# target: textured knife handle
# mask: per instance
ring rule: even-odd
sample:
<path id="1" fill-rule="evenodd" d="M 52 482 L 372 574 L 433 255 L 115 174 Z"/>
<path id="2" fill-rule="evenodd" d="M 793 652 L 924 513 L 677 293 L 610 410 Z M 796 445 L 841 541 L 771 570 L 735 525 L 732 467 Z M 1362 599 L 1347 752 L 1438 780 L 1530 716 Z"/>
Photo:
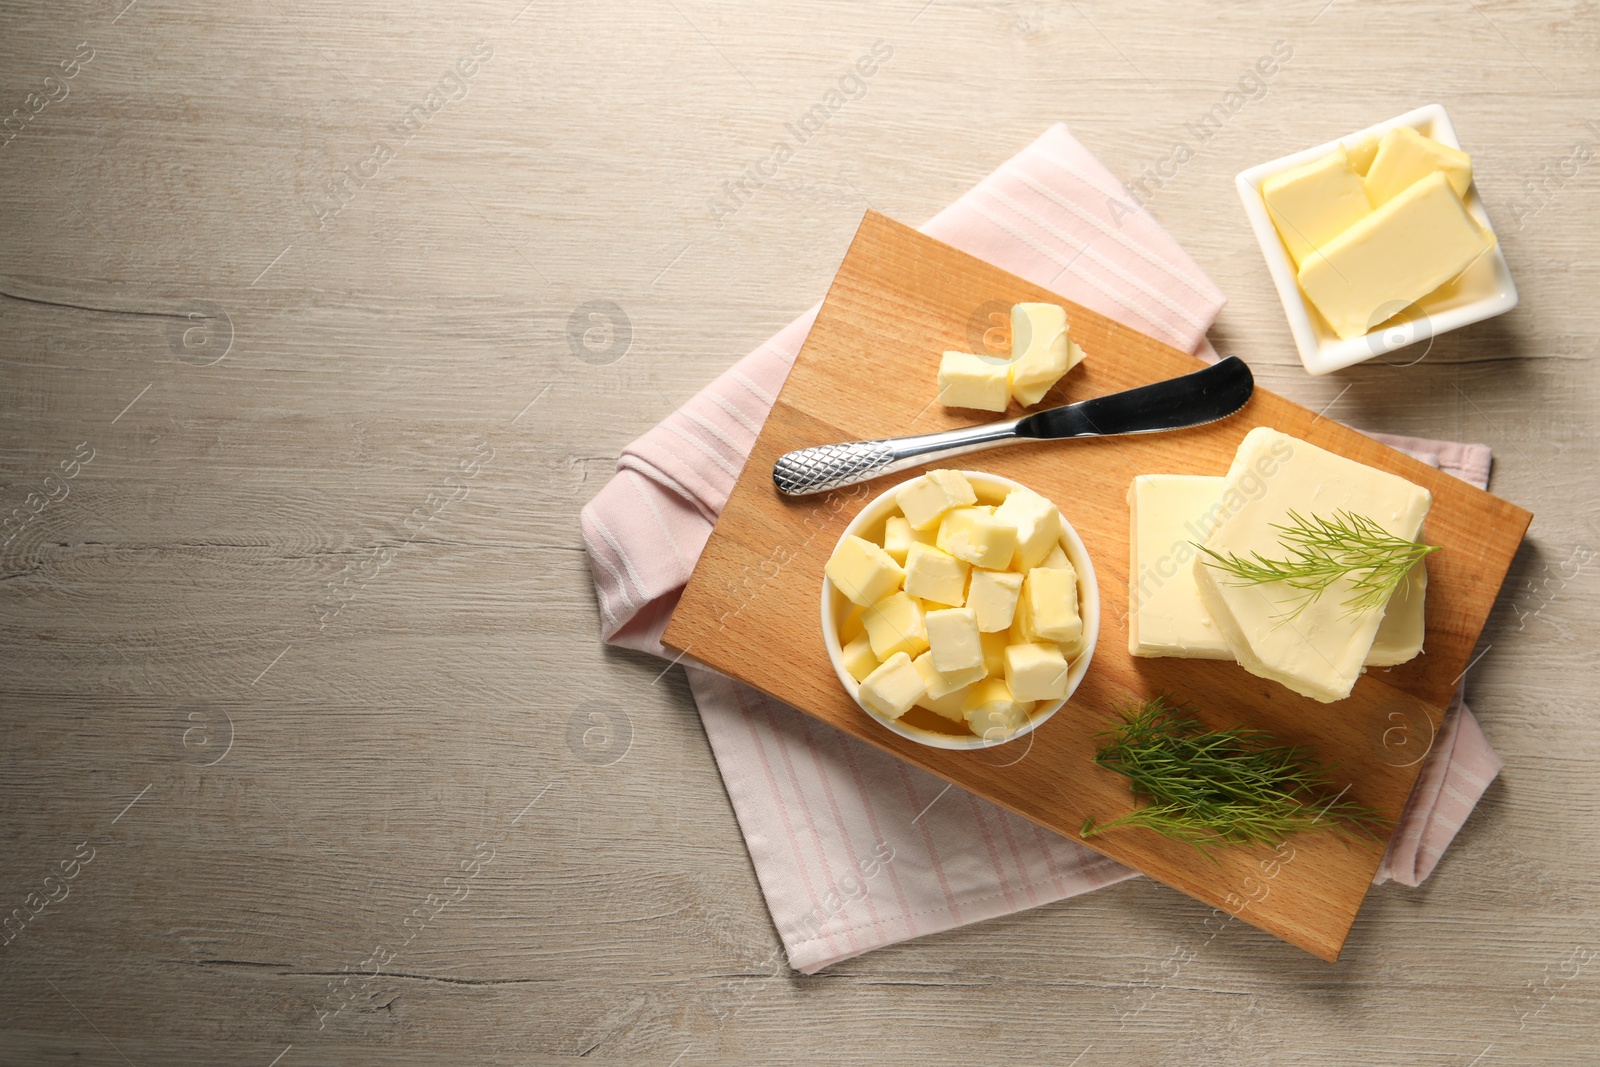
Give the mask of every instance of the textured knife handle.
<path id="1" fill-rule="evenodd" d="M 781 493 L 792 496 L 806 495 L 824 492 L 865 481 L 887 472 L 900 456 L 893 445 L 886 441 L 866 441 L 812 447 L 790 452 L 779 458 L 773 467 L 773 481 Z"/>

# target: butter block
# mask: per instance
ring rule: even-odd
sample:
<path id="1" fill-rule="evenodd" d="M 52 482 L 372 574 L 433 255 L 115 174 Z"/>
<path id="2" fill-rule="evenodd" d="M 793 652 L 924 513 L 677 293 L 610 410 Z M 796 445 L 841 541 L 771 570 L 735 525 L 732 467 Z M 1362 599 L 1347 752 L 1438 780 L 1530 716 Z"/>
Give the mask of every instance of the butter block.
<path id="1" fill-rule="evenodd" d="M 980 632 L 987 633 L 1008 630 L 1012 624 L 1024 576 L 1017 572 L 976 569 L 972 571 L 965 605 L 974 610 Z"/>
<path id="2" fill-rule="evenodd" d="M 977 496 L 970 483 L 958 470 L 932 470 L 906 483 L 895 494 L 896 503 L 914 530 L 924 530 L 937 524 L 949 509 L 976 504 Z"/>
<path id="3" fill-rule="evenodd" d="M 1220 554 L 1282 558 L 1286 554 L 1275 525 L 1289 524 L 1291 510 L 1304 517 L 1331 516 L 1342 510 L 1365 516 L 1392 535 L 1414 541 L 1420 532 L 1432 499 L 1428 491 L 1399 477 L 1334 454 L 1270 428 L 1257 427 L 1241 443 L 1224 485 L 1224 497 L 1234 490 L 1241 502 L 1206 539 L 1206 547 Z M 1282 683 L 1295 692 L 1328 704 L 1348 696 L 1374 641 L 1385 611 L 1381 606 L 1353 614 L 1345 606 L 1353 591 L 1352 579 L 1341 578 L 1290 619 L 1303 594 L 1281 583 L 1239 585 L 1202 555 L 1192 565 L 1202 603 L 1222 632 L 1235 659 L 1250 673 Z M 1259 472 L 1269 466 L 1273 473 L 1263 477 Z"/>
<path id="4" fill-rule="evenodd" d="M 926 693 L 922 677 L 907 654 L 901 650 L 888 658 L 860 683 L 859 694 L 863 704 L 889 718 L 898 719 Z"/>
<path id="5" fill-rule="evenodd" d="M 1271 217 L 1296 266 L 1322 258 L 1316 252 L 1325 252 L 1327 244 L 1372 211 L 1364 181 L 1351 166 L 1346 149 L 1342 145 L 1332 153 L 1267 179 L 1262 183 L 1261 194 Z"/>
<path id="6" fill-rule="evenodd" d="M 920 603 L 902 591 L 897 591 L 876 603 L 864 613 L 863 620 L 873 653 L 882 661 L 887 662 L 897 651 L 912 656 L 919 655 L 929 647 L 925 625 L 924 612 Z"/>
<path id="7" fill-rule="evenodd" d="M 1329 242 L 1299 269 L 1298 280 L 1304 293 L 1342 340 L 1360 336 L 1456 276 L 1494 245 L 1494 239 L 1472 218 L 1442 172 L 1436 172 L 1410 186 Z"/>
<path id="8" fill-rule="evenodd" d="M 1011 395 L 1023 406 L 1035 405 L 1063 375 L 1074 365 L 1064 308 L 1058 305 L 1043 303 L 1019 303 L 1012 307 L 1012 358 L 1009 370 L 1009 387 Z"/>
<path id="9" fill-rule="evenodd" d="M 1083 627 L 1079 607 L 1079 592 L 1076 572 L 1069 567 L 1064 569 L 1036 568 L 1028 572 L 1023 583 L 1019 613 L 1022 617 L 1022 627 L 1030 642 L 1039 638 L 1058 643 L 1075 652 L 1083 637 Z"/>
<path id="10" fill-rule="evenodd" d="M 1060 700 L 1065 695 L 1068 683 L 1068 662 L 1055 644 L 1020 644 L 1008 646 L 1005 653 L 1005 681 L 1015 700 L 1022 701 Z"/>
<path id="11" fill-rule="evenodd" d="M 942 356 L 938 372 L 939 402 L 944 406 L 968 408 L 997 412 L 1005 412 L 1011 397 L 1009 383 L 1009 367 L 1006 362 L 975 354 L 955 351 L 945 351 Z"/>
<path id="12" fill-rule="evenodd" d="M 841 650 L 841 658 L 846 671 L 859 683 L 879 667 L 879 660 L 872 650 L 869 638 L 863 633 L 843 646 Z"/>
<path id="13" fill-rule="evenodd" d="M 1381 206 L 1418 181 L 1436 172 L 1444 174 L 1456 196 L 1464 197 L 1472 181 L 1472 165 L 1468 154 L 1427 137 L 1411 127 L 1398 127 L 1387 132 L 1381 140 L 1365 180 L 1368 196 L 1374 207 Z"/>
<path id="14" fill-rule="evenodd" d="M 994 512 L 994 518 L 1017 527 L 1018 546 L 1011 565 L 1017 571 L 1025 571 L 1041 564 L 1053 547 L 1058 547 L 1062 531 L 1060 512 L 1052 502 L 1030 490 L 1022 488 L 1011 490 L 1004 501 Z"/>
<path id="15" fill-rule="evenodd" d="M 976 666 L 948 672 L 940 671 L 935 664 L 931 652 L 924 652 L 913 661 L 921 675 L 926 688 L 926 699 L 939 700 L 987 677 L 988 672 L 981 662 Z"/>
<path id="16" fill-rule="evenodd" d="M 953 672 L 983 667 L 983 657 L 980 636 L 975 614 L 971 608 L 960 607 L 926 613 L 924 623 L 934 666 L 941 672 Z"/>
<path id="17" fill-rule="evenodd" d="M 939 548 L 918 542 L 910 545 L 906 557 L 904 589 L 910 595 L 947 606 L 958 607 L 964 605 L 970 565 Z"/>
<path id="18" fill-rule="evenodd" d="M 853 535 L 844 538 L 825 566 L 825 574 L 842 593 L 856 605 L 870 606 L 900 587 L 904 577 L 904 571 L 882 547 Z"/>
<path id="19" fill-rule="evenodd" d="M 1223 517 L 1244 500 L 1243 494 L 1223 501 L 1224 476 L 1140 475 L 1129 485 L 1130 533 L 1129 652 L 1135 656 L 1231 660 L 1234 654 L 1201 601 L 1193 564 L 1198 552 L 1194 543 L 1204 543 Z M 1420 652 L 1423 638 L 1426 577 L 1425 562 L 1417 565 L 1391 598 L 1365 665 L 1391 666 L 1408 661 Z M 1275 460 L 1256 468 L 1257 475 L 1270 476 L 1276 471 Z"/>
<path id="20" fill-rule="evenodd" d="M 909 521 L 902 516 L 892 516 L 886 520 L 883 548 L 897 563 L 904 567 L 907 561 L 907 555 L 910 545 L 917 540 Z"/>
<path id="21" fill-rule="evenodd" d="M 936 541 L 938 548 L 975 566 L 993 570 L 1007 570 L 1015 554 L 1017 545 L 1017 529 L 987 510 L 977 507 L 961 507 L 950 510 L 941 523 Z"/>
<path id="22" fill-rule="evenodd" d="M 1201 603 L 1193 565 L 1198 552 L 1195 543 L 1204 543 L 1223 517 L 1222 493 L 1226 478 L 1219 476 L 1156 475 L 1135 476 L 1129 488 L 1130 526 L 1129 616 L 1128 627 L 1129 652 L 1135 656 L 1231 660 L 1233 655 L 1224 636 Z"/>
<path id="23" fill-rule="evenodd" d="M 972 733 L 989 740 L 1003 740 L 1013 735 L 1027 720 L 1033 704 L 1016 701 L 1003 678 L 991 677 L 976 683 L 968 689 L 964 707 L 964 716 Z"/>

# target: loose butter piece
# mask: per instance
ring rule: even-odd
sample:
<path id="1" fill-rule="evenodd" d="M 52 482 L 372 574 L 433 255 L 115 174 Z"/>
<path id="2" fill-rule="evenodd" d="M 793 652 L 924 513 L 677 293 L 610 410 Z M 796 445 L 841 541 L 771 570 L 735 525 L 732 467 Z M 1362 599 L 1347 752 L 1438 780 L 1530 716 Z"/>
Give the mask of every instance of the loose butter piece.
<path id="1" fill-rule="evenodd" d="M 925 530 L 937 524 L 947 511 L 953 508 L 975 504 L 977 499 L 975 491 L 968 480 L 958 471 L 940 469 L 931 471 L 905 484 L 895 494 L 896 503 L 914 530 Z"/>
<path id="2" fill-rule="evenodd" d="M 958 607 L 964 605 L 970 565 L 939 548 L 918 542 L 910 545 L 906 557 L 904 589 L 910 595 L 947 606 Z"/>
<path id="3" fill-rule="evenodd" d="M 908 655 L 903 651 L 897 652 L 886 660 L 860 683 L 859 690 L 861 701 L 871 709 L 893 719 L 901 718 L 924 694 L 925 688 L 921 675 Z"/>
<path id="4" fill-rule="evenodd" d="M 945 351 L 941 359 L 938 374 L 939 401 L 942 405 L 998 412 L 1005 411 L 1010 401 L 1009 366 L 1005 361 L 998 361 L 991 357 L 956 351 Z"/>
<path id="5" fill-rule="evenodd" d="M 1003 678 L 989 677 L 968 688 L 964 706 L 964 716 L 972 733 L 991 741 L 1003 740 L 1013 735 L 1027 720 L 1033 704 L 1020 702 L 1015 699 Z"/>
<path id="6" fill-rule="evenodd" d="M 1257 427 L 1245 435 L 1223 487 L 1241 493 L 1243 503 L 1219 523 L 1205 545 L 1223 556 L 1233 553 L 1248 558 L 1255 552 L 1270 560 L 1286 555 L 1276 526 L 1291 522 L 1289 514 L 1330 517 L 1342 510 L 1365 516 L 1394 536 L 1414 541 L 1420 532 L 1432 499 L 1427 490 L 1399 477 L 1334 454 L 1270 428 Z M 1290 620 L 1302 593 L 1281 583 L 1237 585 L 1200 555 L 1193 567 L 1202 602 L 1221 630 L 1236 660 L 1250 673 L 1279 682 L 1298 693 L 1326 703 L 1348 696 L 1369 652 L 1385 612 L 1380 606 L 1351 615 L 1345 605 L 1354 590 L 1351 578 L 1340 578 Z M 1270 458 L 1273 474 L 1261 478 L 1260 467 Z"/>
<path id="7" fill-rule="evenodd" d="M 902 516 L 891 516 L 886 521 L 883 547 L 890 556 L 903 567 L 905 566 L 910 545 L 918 540 L 908 520 Z"/>
<path id="8" fill-rule="evenodd" d="M 852 535 L 844 538 L 825 566 L 825 574 L 844 595 L 855 604 L 869 607 L 900 587 L 905 572 L 883 548 L 864 539 Z"/>
<path id="9" fill-rule="evenodd" d="M 976 666 L 954 671 L 940 671 L 934 663 L 932 652 L 924 652 L 913 661 L 920 673 L 926 688 L 925 699 L 940 700 L 986 677 L 988 672 L 981 662 Z M 962 714 L 953 716 L 959 720 Z"/>
<path id="10" fill-rule="evenodd" d="M 1420 180 L 1436 172 L 1443 173 L 1457 197 L 1464 197 L 1472 181 L 1472 166 L 1469 154 L 1434 140 L 1409 127 L 1398 127 L 1387 132 L 1380 143 L 1365 179 L 1368 196 L 1374 207 L 1381 206 Z"/>
<path id="11" fill-rule="evenodd" d="M 1024 576 L 1017 572 L 974 569 L 971 573 L 971 579 L 967 594 L 966 605 L 974 610 L 980 632 L 987 633 L 1008 630 L 1012 624 Z"/>
<path id="12" fill-rule="evenodd" d="M 1012 307 L 1012 358 L 1009 370 L 1009 392 L 1023 406 L 1035 405 L 1063 375 L 1084 357 L 1080 348 L 1074 353 L 1068 333 L 1064 308 L 1058 305 L 1043 303 L 1019 303 Z"/>
<path id="13" fill-rule="evenodd" d="M 1060 512 L 1052 502 L 1030 490 L 1023 488 L 1011 490 L 1002 504 L 997 507 L 994 514 L 995 519 L 1011 524 L 1017 528 L 1018 546 L 1011 565 L 1014 570 L 1024 572 L 1041 564 L 1052 548 L 1058 546 L 1062 531 Z"/>
<path id="14" fill-rule="evenodd" d="M 1313 252 L 1325 252 L 1327 244 L 1371 212 L 1367 191 L 1362 179 L 1351 166 L 1346 149 L 1342 145 L 1332 153 L 1267 179 L 1262 183 L 1261 194 L 1276 227 L 1296 266 L 1318 258 Z"/>
<path id="15" fill-rule="evenodd" d="M 1241 491 L 1224 500 L 1225 477 L 1156 474 L 1136 476 L 1129 488 L 1130 532 L 1129 652 L 1134 656 L 1232 660 L 1230 646 L 1202 603 L 1193 565 L 1198 552 L 1194 543 L 1203 543 L 1220 521 L 1247 498 Z M 1424 634 L 1425 563 L 1419 563 L 1391 598 L 1367 661 L 1366 666 L 1394 666 L 1419 654 Z M 1264 478 L 1276 473 L 1276 459 L 1259 456 L 1256 473 Z M 1253 493 L 1265 483 L 1251 481 Z"/>
<path id="16" fill-rule="evenodd" d="M 902 591 L 897 591 L 881 600 L 866 611 L 863 620 L 872 650 L 880 661 L 888 661 L 896 652 L 903 652 L 911 656 L 919 655 L 929 647 L 923 609 L 919 602 Z"/>
<path id="17" fill-rule="evenodd" d="M 1358 174 L 1364 177 L 1368 172 L 1379 148 L 1381 136 L 1374 134 L 1362 138 L 1356 142 L 1344 145 L 1351 168 Z"/>
<path id="18" fill-rule="evenodd" d="M 1298 280 L 1303 291 L 1341 339 L 1358 337 L 1461 273 L 1494 244 L 1494 239 L 1474 221 L 1442 172 L 1437 172 L 1415 183 L 1328 243 L 1299 269 Z"/>
<path id="19" fill-rule="evenodd" d="M 1014 698 L 1019 701 L 1031 701 L 1058 700 L 1065 696 L 1068 682 L 1068 662 L 1055 644 L 1019 644 L 1009 646 L 1005 653 L 1005 681 Z"/>
<path id="20" fill-rule="evenodd" d="M 872 650 L 869 638 L 863 633 L 844 645 L 841 650 L 841 659 L 846 670 L 859 684 L 879 666 L 879 660 Z"/>
<path id="21" fill-rule="evenodd" d="M 971 608 L 960 607 L 927 612 L 924 622 L 934 667 L 944 674 L 983 667 L 983 655 L 979 631 L 975 614 Z"/>
<path id="22" fill-rule="evenodd" d="M 1015 526 L 1000 519 L 990 511 L 979 507 L 960 507 L 952 510 L 944 517 L 937 536 L 937 547 L 973 565 L 994 570 L 1008 569 L 1017 547 L 1017 530 Z"/>
<path id="23" fill-rule="evenodd" d="M 1022 632 L 1030 642 L 1040 638 L 1061 644 L 1067 649 L 1076 650 L 1083 637 L 1083 627 L 1079 607 L 1078 582 L 1076 572 L 1070 566 L 1062 569 L 1034 568 L 1025 576 L 1019 608 Z"/>

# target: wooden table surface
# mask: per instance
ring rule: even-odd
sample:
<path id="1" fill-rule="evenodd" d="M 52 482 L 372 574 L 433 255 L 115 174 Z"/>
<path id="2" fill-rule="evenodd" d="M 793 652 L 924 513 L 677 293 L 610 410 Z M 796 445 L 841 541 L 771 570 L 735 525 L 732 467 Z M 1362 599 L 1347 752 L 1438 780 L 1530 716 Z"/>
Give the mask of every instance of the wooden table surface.
<path id="1" fill-rule="evenodd" d="M 13 917 L 0 958 L 0 1064 L 776 1063 L 1591 1064 L 1600 1059 L 1600 752 L 1595 705 L 1600 538 L 1597 231 L 1600 225 L 1600 10 L 1591 2 L 1030 3 L 740 4 L 728 2 L 198 5 L 116 1 L 7 4 L 0 16 L 0 355 L 0 713 L 0 909 Z M 576 518 L 626 444 L 822 293 L 866 207 L 920 223 L 1055 121 L 1062 121 L 1145 201 L 1229 297 L 1213 342 L 1249 360 L 1265 386 L 1363 428 L 1487 442 L 1497 453 L 1493 490 L 1537 515 L 1468 675 L 1469 696 L 1507 768 L 1425 886 L 1375 889 L 1337 966 L 1238 925 L 1209 941 L 1204 906 L 1144 881 L 868 954 L 807 978 L 788 971 L 680 670 L 604 647 Z M 1514 313 L 1323 380 L 1306 377 L 1231 182 L 1235 171 L 1437 100 L 1451 111 L 1522 294 Z M 759 188 L 735 200 L 727 190 L 880 39 L 893 57 Z M 577 737 L 595 710 L 610 716 L 612 749 L 597 754 Z"/>

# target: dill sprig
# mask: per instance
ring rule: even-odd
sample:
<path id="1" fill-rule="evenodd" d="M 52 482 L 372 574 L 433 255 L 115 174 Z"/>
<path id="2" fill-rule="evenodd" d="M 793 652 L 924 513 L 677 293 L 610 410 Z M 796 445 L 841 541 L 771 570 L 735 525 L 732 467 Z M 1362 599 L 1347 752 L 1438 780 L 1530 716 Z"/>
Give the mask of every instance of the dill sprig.
<path id="1" fill-rule="evenodd" d="M 1342 799 L 1344 791 L 1334 792 L 1329 779 L 1331 768 L 1318 763 L 1309 747 L 1282 744 L 1266 731 L 1242 726 L 1219 730 L 1207 729 L 1190 712 L 1159 697 L 1122 711 L 1120 725 L 1096 735 L 1109 741 L 1097 751 L 1095 762 L 1128 778 L 1135 798 L 1145 802 L 1126 814 L 1100 825 L 1087 818 L 1080 832 L 1085 838 L 1124 826 L 1144 827 L 1207 850 L 1215 844 L 1275 845 L 1294 832 L 1331 829 L 1346 836 L 1372 836 L 1385 819 L 1377 810 Z"/>
<path id="2" fill-rule="evenodd" d="M 1225 556 L 1196 543 L 1195 547 L 1211 558 L 1205 564 L 1230 573 L 1234 580 L 1230 584 L 1241 586 L 1282 582 L 1302 592 L 1284 617 L 1293 619 L 1341 578 L 1351 578 L 1351 590 L 1343 605 L 1349 615 L 1383 606 L 1415 564 L 1440 547 L 1417 543 L 1390 534 L 1370 518 L 1341 509 L 1330 519 L 1314 515 L 1308 519 L 1291 510 L 1289 525 L 1273 524 L 1288 555 L 1283 559 L 1269 559 L 1256 552 L 1248 560 L 1232 553 Z"/>

